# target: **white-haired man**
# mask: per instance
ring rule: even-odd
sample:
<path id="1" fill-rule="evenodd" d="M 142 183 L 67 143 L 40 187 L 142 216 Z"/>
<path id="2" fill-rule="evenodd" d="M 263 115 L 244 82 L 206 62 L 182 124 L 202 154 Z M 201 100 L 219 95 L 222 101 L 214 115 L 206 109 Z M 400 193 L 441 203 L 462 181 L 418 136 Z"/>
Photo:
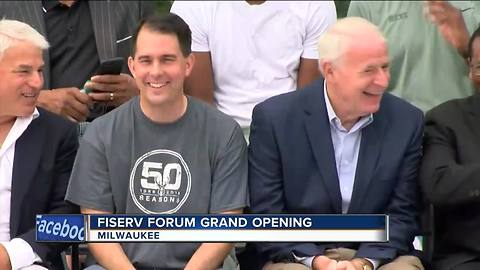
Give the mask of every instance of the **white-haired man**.
<path id="1" fill-rule="evenodd" d="M 65 202 L 64 197 L 77 148 L 76 126 L 69 121 L 35 106 L 40 91 L 43 85 L 43 75 L 42 70 L 44 65 L 42 55 L 44 49 L 48 48 L 48 43 L 42 35 L 25 23 L 11 20 L 0 20 L 0 185 L 0 269 L 40 269 L 56 267 L 61 263 L 60 253 L 63 246 L 59 245 L 52 246 L 35 242 L 35 215 L 43 213 L 73 213 L 76 209 Z"/>
<path id="2" fill-rule="evenodd" d="M 389 214 L 389 243 L 258 243 L 254 245 L 258 257 L 264 260 L 257 265 L 266 269 L 338 269 L 357 270 L 374 269 L 391 270 L 424 269 L 419 259 L 410 255 L 413 249 L 412 242 L 418 230 L 419 204 L 418 169 L 420 160 L 423 125 L 423 115 L 420 110 L 400 99 L 385 93 L 389 80 L 389 70 L 387 46 L 383 37 L 375 26 L 362 18 L 348 18 L 337 21 L 319 40 L 319 67 L 324 78 L 299 91 L 274 97 L 256 106 L 253 113 L 249 152 L 249 182 L 252 213 L 333 214 Z"/>

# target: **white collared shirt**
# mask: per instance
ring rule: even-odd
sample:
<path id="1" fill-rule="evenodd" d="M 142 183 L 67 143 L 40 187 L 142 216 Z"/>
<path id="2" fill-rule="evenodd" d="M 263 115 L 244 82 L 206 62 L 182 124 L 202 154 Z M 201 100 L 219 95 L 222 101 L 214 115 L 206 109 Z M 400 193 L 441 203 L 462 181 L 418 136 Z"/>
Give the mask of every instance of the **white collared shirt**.
<path id="1" fill-rule="evenodd" d="M 25 240 L 18 238 L 10 239 L 10 228 L 11 194 L 13 166 L 15 153 L 15 146 L 16 142 L 26 130 L 33 120 L 39 116 L 39 111 L 35 108 L 34 112 L 29 117 L 18 117 L 9 132 L 3 143 L 0 147 L 0 242 L 6 249 L 11 261 L 12 269 L 18 269 L 41 261 L 38 255 L 34 252 L 32 248 Z"/>

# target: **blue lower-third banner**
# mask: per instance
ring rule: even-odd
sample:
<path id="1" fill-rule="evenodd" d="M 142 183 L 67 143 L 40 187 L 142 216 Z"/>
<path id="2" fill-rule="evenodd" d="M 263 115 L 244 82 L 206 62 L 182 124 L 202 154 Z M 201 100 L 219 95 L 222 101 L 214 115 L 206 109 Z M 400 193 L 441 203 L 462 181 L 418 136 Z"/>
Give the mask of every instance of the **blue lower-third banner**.
<path id="1" fill-rule="evenodd" d="M 384 242 L 388 241 L 388 216 L 384 215 L 86 215 L 85 219 L 80 215 L 61 216 L 57 215 L 38 215 L 37 220 L 37 241 L 76 241 L 99 242 Z M 85 220 L 83 224 L 78 223 Z"/>

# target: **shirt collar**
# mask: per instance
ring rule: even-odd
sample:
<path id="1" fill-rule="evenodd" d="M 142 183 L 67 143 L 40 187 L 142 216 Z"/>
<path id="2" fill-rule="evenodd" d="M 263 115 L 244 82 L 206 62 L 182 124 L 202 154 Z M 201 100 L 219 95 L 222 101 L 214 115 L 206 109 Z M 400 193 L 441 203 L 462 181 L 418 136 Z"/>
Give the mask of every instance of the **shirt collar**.
<path id="1" fill-rule="evenodd" d="M 32 115 L 32 120 L 38 118 L 40 114 L 37 108 L 35 107 L 34 111 Z"/>
<path id="2" fill-rule="evenodd" d="M 31 115 L 25 116 L 17 116 L 17 121 L 31 121 L 39 117 L 40 114 L 37 108 L 35 106 L 33 113 Z"/>
<path id="3" fill-rule="evenodd" d="M 42 3 L 43 8 L 44 12 L 47 12 L 51 10 L 57 6 L 61 4 L 60 3 L 58 0 L 43 0 Z"/>
<path id="4" fill-rule="evenodd" d="M 38 118 L 40 114 L 37 108 L 35 106 L 34 111 L 31 115 L 22 117 L 17 117 L 17 122 L 28 122 L 30 124 L 34 119 Z"/>
<path id="5" fill-rule="evenodd" d="M 38 118 L 40 113 L 39 112 L 35 106 L 34 112 L 31 115 L 22 117 L 17 117 L 14 123 L 6 137 L 4 142 L 0 147 L 0 156 L 4 155 L 4 154 L 11 146 L 15 144 L 16 141 L 23 133 L 28 127 L 34 119 Z"/>
<path id="6" fill-rule="evenodd" d="M 324 97 L 328 115 L 329 120 L 330 124 L 334 119 L 338 119 L 338 118 L 332 106 L 326 90 L 326 80 L 324 83 L 324 90 L 323 88 L 324 93 Z"/>
<path id="7" fill-rule="evenodd" d="M 62 6 L 66 7 L 68 6 L 64 5 L 57 0 L 42 0 L 42 3 L 43 11 L 46 13 L 51 10 L 58 6 Z M 77 1 L 73 3 L 72 8 L 76 3 L 82 0 L 77 0 Z"/>
<path id="8" fill-rule="evenodd" d="M 324 96 L 325 104 L 327 109 L 328 117 L 330 125 L 332 125 L 338 129 L 345 130 L 345 128 L 341 125 L 341 121 L 340 120 L 336 114 L 332 106 L 329 98 L 327 92 L 326 86 L 327 84 L 325 80 L 324 82 Z M 355 124 L 349 132 L 355 132 L 356 130 L 364 128 L 372 122 L 373 122 L 373 113 L 368 115 L 360 118 Z"/>

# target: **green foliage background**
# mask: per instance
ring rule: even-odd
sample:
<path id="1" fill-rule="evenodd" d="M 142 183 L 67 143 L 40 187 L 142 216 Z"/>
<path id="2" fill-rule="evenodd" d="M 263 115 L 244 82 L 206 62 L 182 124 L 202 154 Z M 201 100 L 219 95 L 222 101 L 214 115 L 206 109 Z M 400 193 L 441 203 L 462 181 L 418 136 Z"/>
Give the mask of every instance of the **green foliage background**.
<path id="1" fill-rule="evenodd" d="M 337 14 L 338 18 L 341 18 L 346 16 L 348 9 L 348 8 L 350 1 L 344 0 L 345 1 L 339 0 L 335 0 L 336 10 L 337 8 Z M 173 1 L 163 0 L 156 0 L 157 10 L 158 13 L 168 12 Z"/>
<path id="2" fill-rule="evenodd" d="M 350 2 L 349 0 L 347 1 L 336 0 L 335 3 L 337 12 L 337 16 L 338 18 L 342 18 L 346 16 L 347 14 L 348 9 Z"/>
<path id="3" fill-rule="evenodd" d="M 160 0 L 156 0 L 157 12 L 160 13 L 168 12 L 170 9 L 171 5 L 173 2 L 174 1 Z"/>

